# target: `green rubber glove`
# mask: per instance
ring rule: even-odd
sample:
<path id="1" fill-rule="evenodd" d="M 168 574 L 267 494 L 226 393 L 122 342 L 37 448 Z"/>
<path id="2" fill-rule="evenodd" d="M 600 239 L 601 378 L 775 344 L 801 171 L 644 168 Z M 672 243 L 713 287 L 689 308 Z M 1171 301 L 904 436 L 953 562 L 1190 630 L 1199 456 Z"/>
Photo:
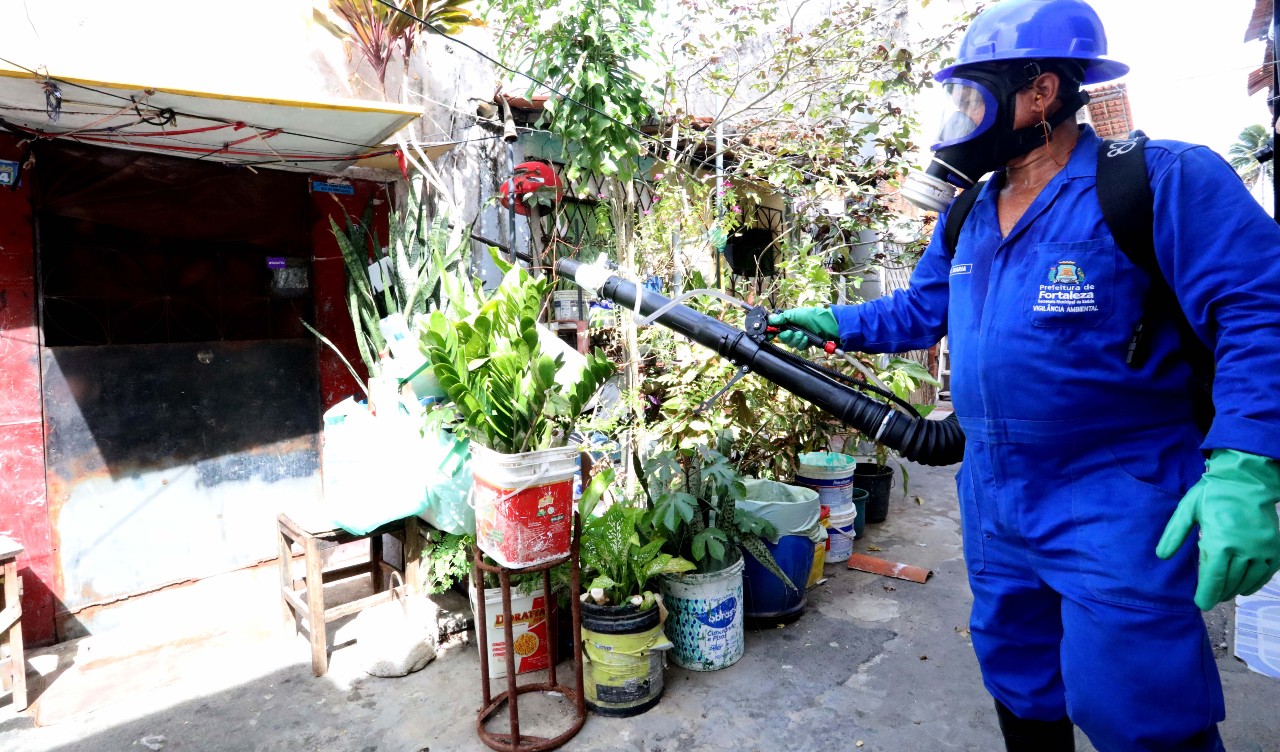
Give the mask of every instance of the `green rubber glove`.
<path id="1" fill-rule="evenodd" d="M 1181 547 L 1194 525 L 1199 524 L 1201 535 L 1199 542 L 1200 562 L 1195 602 L 1203 612 L 1239 594 L 1250 595 L 1265 586 L 1280 568 L 1280 526 L 1276 506 L 1280 496 L 1280 463 L 1270 459 L 1230 449 L 1219 449 L 1212 452 L 1204 475 L 1182 499 L 1159 541 L 1156 552 L 1161 559 L 1168 559 Z"/>
<path id="2" fill-rule="evenodd" d="M 789 309 L 770 316 L 767 323 L 774 326 L 789 324 L 799 327 L 819 336 L 825 341 L 840 342 L 837 322 L 828 306 Z M 784 330 L 777 335 L 778 341 L 800 351 L 814 345 L 800 332 Z"/>

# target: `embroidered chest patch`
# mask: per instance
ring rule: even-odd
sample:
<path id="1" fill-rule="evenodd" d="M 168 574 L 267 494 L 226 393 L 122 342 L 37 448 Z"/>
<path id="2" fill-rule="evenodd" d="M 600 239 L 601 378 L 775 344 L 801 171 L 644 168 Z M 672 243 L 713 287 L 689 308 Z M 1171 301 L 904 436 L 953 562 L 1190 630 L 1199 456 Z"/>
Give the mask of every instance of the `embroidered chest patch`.
<path id="1" fill-rule="evenodd" d="M 1064 260 L 1052 265 L 1047 274 L 1047 283 L 1042 283 L 1033 309 L 1035 312 L 1076 314 L 1098 312 L 1095 285 L 1088 284 L 1085 269 L 1074 261 Z"/>

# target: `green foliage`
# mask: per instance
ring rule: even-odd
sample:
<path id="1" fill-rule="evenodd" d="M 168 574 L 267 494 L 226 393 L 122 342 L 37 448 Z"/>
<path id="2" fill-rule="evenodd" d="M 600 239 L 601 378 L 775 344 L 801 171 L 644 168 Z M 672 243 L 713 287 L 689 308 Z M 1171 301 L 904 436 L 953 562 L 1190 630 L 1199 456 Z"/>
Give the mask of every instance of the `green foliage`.
<path id="1" fill-rule="evenodd" d="M 776 530 L 770 523 L 756 515 L 737 508 L 736 502 L 745 498 L 746 490 L 742 477 L 724 454 L 707 446 L 702 446 L 683 450 L 669 450 L 655 455 L 644 466 L 645 484 L 653 503 L 643 525 L 652 531 L 651 539 L 663 538 L 666 552 L 694 561 L 699 572 L 719 571 L 736 559 L 739 547 L 747 550 L 790 588 L 796 587 L 781 570 L 761 539 L 775 535 Z"/>
<path id="2" fill-rule="evenodd" d="M 602 588 L 605 599 L 598 605 L 622 605 L 635 596 L 643 595 L 652 579 L 663 574 L 676 574 L 693 570 L 694 563 L 662 551 L 666 539 L 656 535 L 641 535 L 645 510 L 616 500 L 601 516 L 583 516 L 580 552 L 586 592 Z M 613 470 L 607 470 L 594 477 L 589 487 L 596 496 L 613 481 Z"/>
<path id="3" fill-rule="evenodd" d="M 663 400 L 652 434 L 662 447 L 690 451 L 700 446 L 715 445 L 721 436 L 729 436 L 729 453 L 743 474 L 787 482 L 794 477 L 802 453 L 827 449 L 832 436 L 848 434 L 850 430 L 832 416 L 761 377 L 750 375 L 736 383 L 735 388 L 700 413 L 696 409 L 734 376 L 735 366 L 724 359 L 708 357 L 706 350 L 656 327 L 644 332 L 645 341 L 665 351 L 665 369 L 652 377 L 650 390 Z M 761 296 L 779 308 L 828 304 L 831 298 L 832 282 L 827 266 L 830 258 L 810 247 L 784 243 L 780 263 L 782 271 Z M 744 313 L 734 306 L 710 299 L 690 301 L 691 305 L 731 325 L 742 326 Z M 686 287 L 697 288 L 707 285 L 699 273 L 692 273 Z M 841 364 L 826 358 L 825 364 L 835 368 Z"/>
<path id="4" fill-rule="evenodd" d="M 571 182 L 592 174 L 614 176 L 625 182 L 635 175 L 638 157 L 643 153 L 642 138 L 635 130 L 649 119 L 660 96 L 637 70 L 637 65 L 652 59 L 654 32 L 649 22 L 655 6 L 652 0 L 562 0 L 553 4 L 547 0 L 490 0 L 488 16 L 498 20 L 500 38 L 519 42 L 499 49 L 503 62 L 531 74 L 581 104 L 556 97 L 547 101 L 541 123 L 564 143 L 574 145 L 562 156 L 567 164 L 566 175 Z"/>
<path id="5" fill-rule="evenodd" d="M 521 453 L 563 445 L 587 402 L 614 371 L 614 365 L 599 352 L 589 356 L 579 379 L 564 389 L 555 380 L 564 365 L 563 357 L 543 354 L 536 325 L 550 284 L 546 279 L 535 279 L 518 266 L 509 269 L 497 290 L 472 316 L 456 321 L 436 310 L 421 331 L 423 349 L 427 352 L 439 382 L 462 419 L 461 431 L 471 440 L 501 453 Z"/>
<path id="6" fill-rule="evenodd" d="M 373 200 L 369 203 L 359 221 L 347 215 L 343 227 L 330 217 L 330 226 L 343 258 L 347 274 L 347 300 L 359 353 L 370 376 L 382 375 L 382 357 L 388 348 L 379 324 L 381 319 L 394 313 L 401 313 L 407 322 L 430 311 L 453 310 L 453 315 L 460 315 L 477 303 L 477 294 L 467 274 L 467 250 L 470 246 L 468 233 L 449 233 L 447 216 L 439 215 L 433 219 L 426 216 L 424 199 L 427 185 L 420 175 L 412 178 L 404 209 L 392 212 L 389 223 L 389 245 L 382 246 L 373 230 Z M 375 292 L 369 269 L 376 263 L 383 283 L 382 293 Z M 337 352 L 337 349 L 321 333 L 312 331 Z"/>
<path id="7" fill-rule="evenodd" d="M 1266 126 L 1254 124 L 1243 129 L 1237 140 L 1229 149 L 1227 154 L 1228 160 L 1247 185 L 1252 186 L 1263 180 L 1270 180 L 1272 176 L 1272 161 L 1260 162 L 1254 157 L 1255 153 L 1264 148 L 1270 143 L 1272 135 Z"/>
<path id="8" fill-rule="evenodd" d="M 424 548 L 423 555 L 425 584 L 428 593 L 433 594 L 443 593 L 467 576 L 472 569 L 471 548 L 474 544 L 474 536 L 445 533 L 438 530 L 432 530 L 428 545 Z"/>
<path id="9" fill-rule="evenodd" d="M 964 18 L 946 26 L 937 37 L 906 36 L 907 0 L 835 0 L 825 5 L 823 16 L 815 19 L 805 3 L 765 0 L 745 5 L 735 0 L 683 0 L 680 10 L 690 19 L 685 35 L 673 35 L 667 105 L 685 141 L 675 159 L 683 163 L 709 150 L 714 129 L 690 118 L 708 115 L 725 124 L 723 145 L 735 185 L 749 181 L 785 194 L 792 202 L 800 226 L 813 225 L 842 244 L 854 244 L 859 231 L 883 228 L 901 213 L 888 198 L 920 150 L 910 99 L 933 85 L 932 76 L 964 26 Z M 847 210 L 834 215 L 817 210 L 819 205 L 832 198 L 847 199 Z M 685 112 L 686 103 L 716 101 L 716 108 Z"/>

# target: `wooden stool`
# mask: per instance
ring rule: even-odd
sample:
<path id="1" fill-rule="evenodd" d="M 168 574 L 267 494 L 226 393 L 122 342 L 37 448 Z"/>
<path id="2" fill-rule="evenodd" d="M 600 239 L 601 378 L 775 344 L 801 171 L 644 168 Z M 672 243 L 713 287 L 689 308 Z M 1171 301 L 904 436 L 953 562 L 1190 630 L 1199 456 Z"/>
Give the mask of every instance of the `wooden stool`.
<path id="1" fill-rule="evenodd" d="M 400 571 L 410 594 L 418 590 L 418 567 L 422 552 L 422 537 L 417 517 L 410 517 L 387 524 L 365 535 L 356 535 L 340 529 L 307 530 L 282 512 L 278 517 L 278 534 L 281 592 L 285 621 L 297 630 L 298 620 L 306 624 L 312 651 L 312 668 L 315 676 L 325 675 L 328 667 L 327 623 L 358 612 L 392 598 L 384 583 L 384 575 L 392 571 Z M 374 594 L 347 603 L 325 607 L 324 584 L 366 574 L 371 577 Z M 339 545 L 369 539 L 370 551 L 369 561 L 325 571 L 322 553 Z M 400 570 L 383 560 L 382 534 L 392 534 L 402 542 L 405 566 Z M 300 580 L 293 577 L 293 546 L 296 542 L 302 549 L 306 573 Z"/>
<path id="2" fill-rule="evenodd" d="M 3 588 L 0 592 L 0 648 L 7 642 L 8 646 L 8 658 L 0 661 L 0 676 L 9 679 L 12 685 L 12 695 L 14 710 L 23 711 L 28 704 L 24 647 L 21 623 L 21 580 L 17 571 L 17 556 L 23 552 L 23 547 L 9 538 L 0 536 L 0 576 L 3 580 Z"/>

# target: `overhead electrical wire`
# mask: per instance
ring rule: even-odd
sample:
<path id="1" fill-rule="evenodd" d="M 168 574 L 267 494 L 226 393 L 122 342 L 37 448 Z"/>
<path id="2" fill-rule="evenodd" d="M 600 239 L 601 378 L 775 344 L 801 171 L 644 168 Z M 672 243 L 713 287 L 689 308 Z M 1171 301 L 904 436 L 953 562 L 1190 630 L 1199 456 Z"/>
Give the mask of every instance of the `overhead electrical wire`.
<path id="1" fill-rule="evenodd" d="M 71 86 L 96 93 L 101 96 L 117 99 L 135 106 L 141 104 L 133 98 L 102 90 L 95 87 L 44 74 L 0 56 L 0 61 L 13 67 L 62 85 Z M 194 114 L 171 108 L 162 108 L 145 105 L 159 114 L 170 113 L 175 117 L 183 117 L 223 123 L 230 125 L 242 124 L 265 131 L 273 129 L 215 116 Z M 367 149 L 378 149 L 379 144 L 372 145 L 281 129 L 280 133 L 291 136 Z M 345 155 L 335 155 L 330 161 L 345 161 L 353 158 Z"/>

